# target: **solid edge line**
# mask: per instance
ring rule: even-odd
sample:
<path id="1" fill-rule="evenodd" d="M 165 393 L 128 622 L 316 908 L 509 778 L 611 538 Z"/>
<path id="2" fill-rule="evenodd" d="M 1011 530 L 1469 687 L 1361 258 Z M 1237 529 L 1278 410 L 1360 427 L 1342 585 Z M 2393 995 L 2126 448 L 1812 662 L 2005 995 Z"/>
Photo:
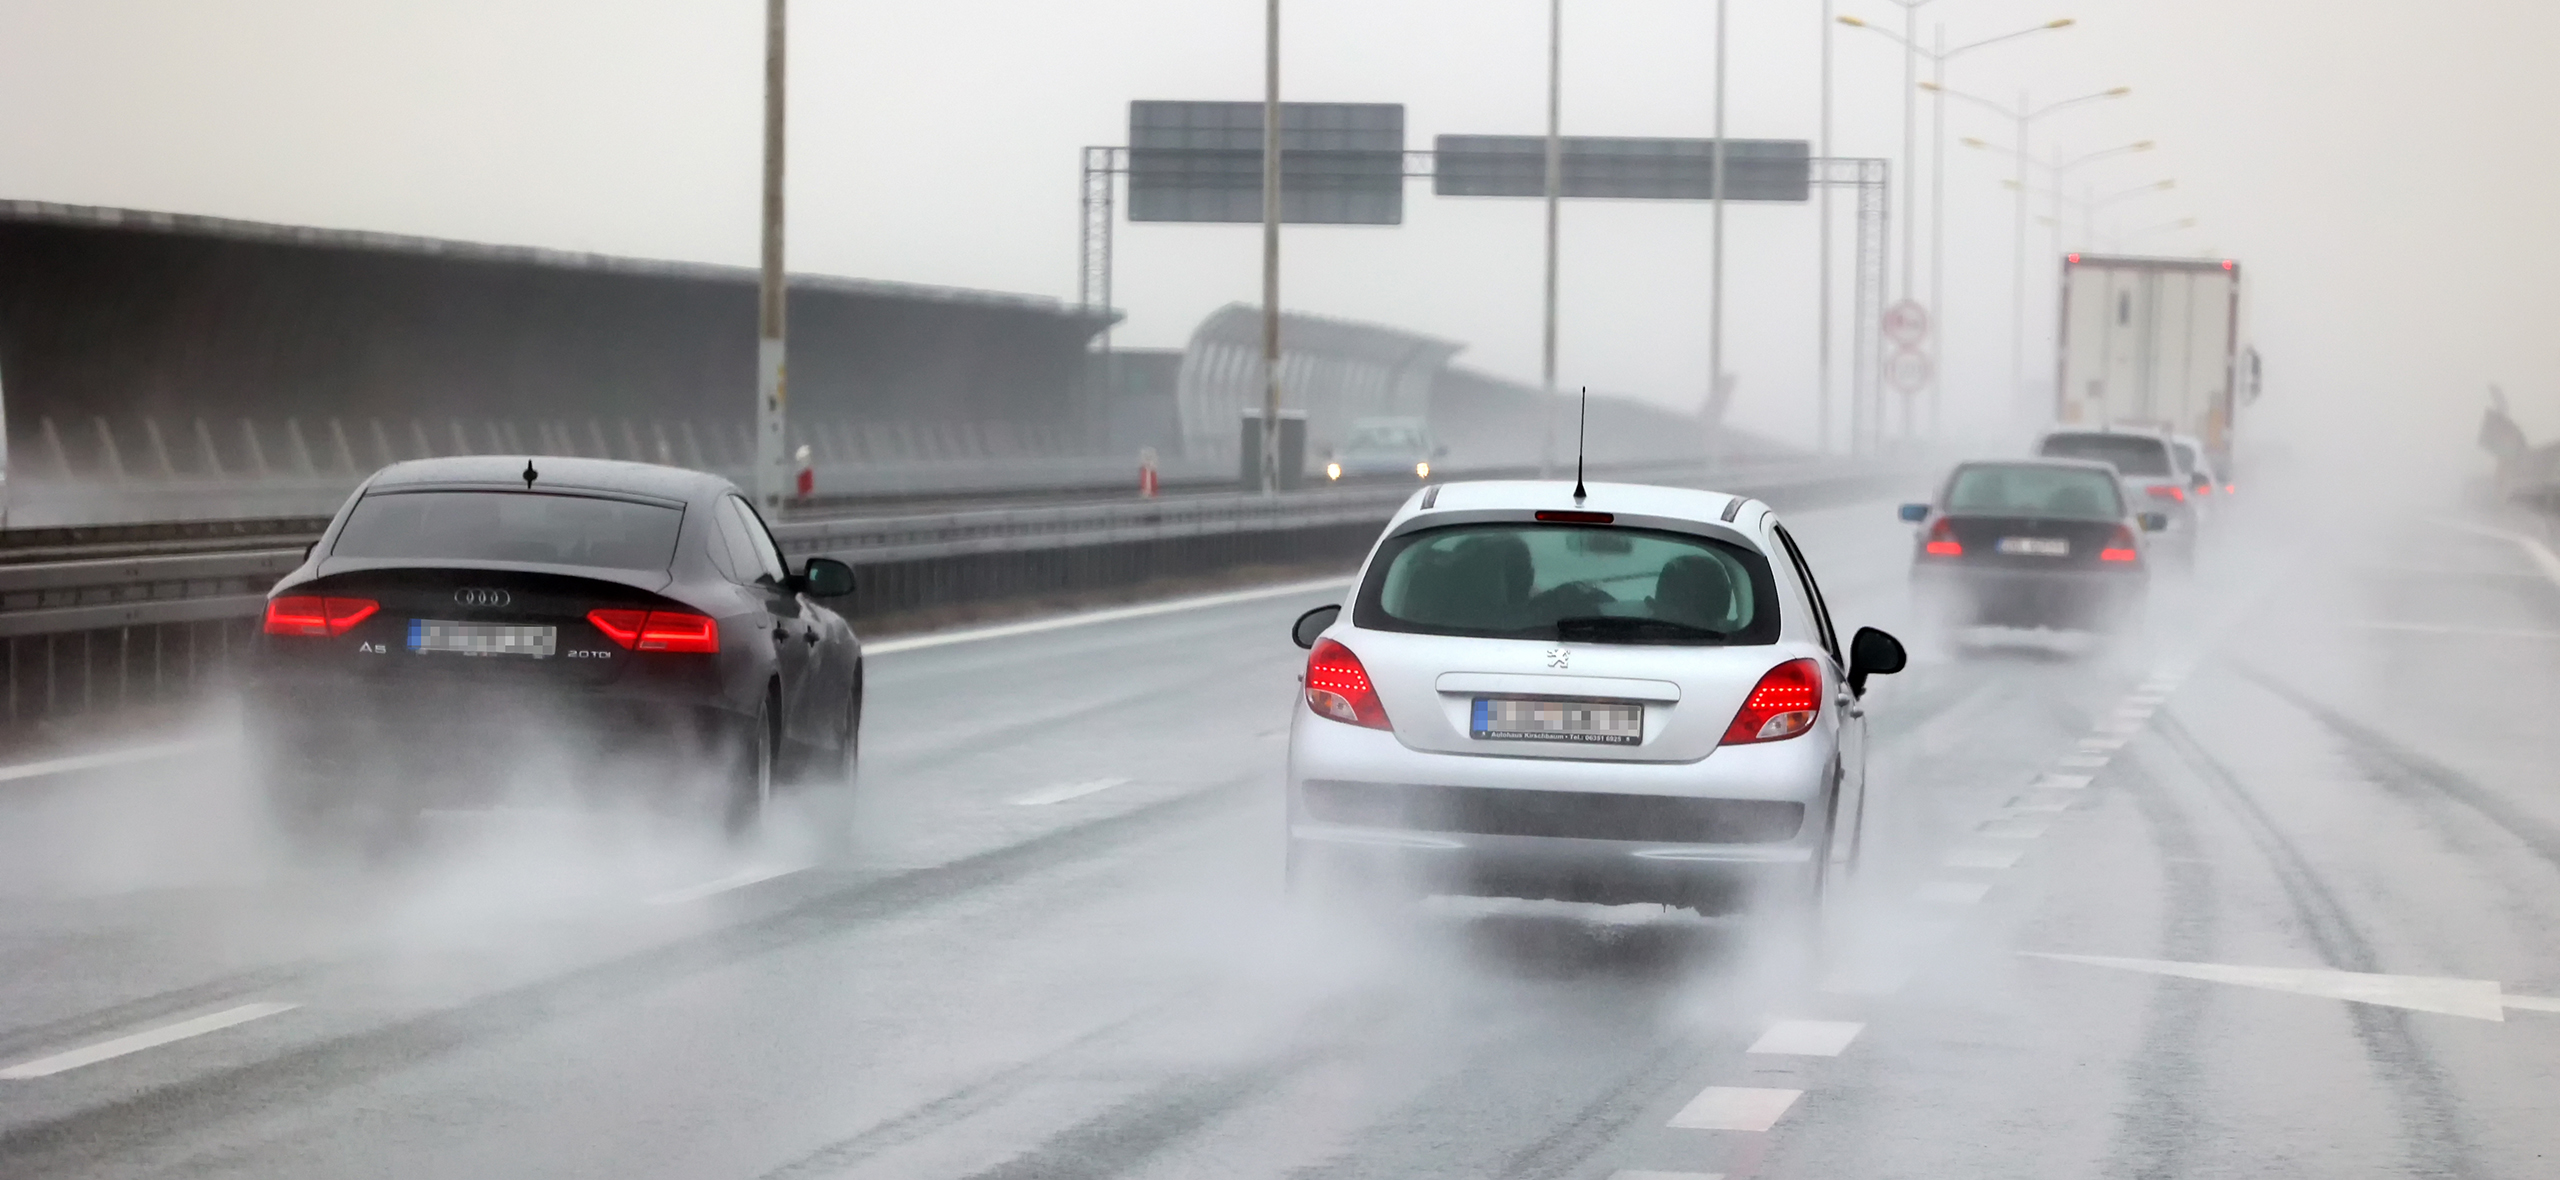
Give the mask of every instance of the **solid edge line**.
<path id="1" fill-rule="evenodd" d="M 88 769 L 175 757 L 224 744 L 218 739 L 195 739 L 57 758 L 0 767 L 0 782 L 42 777 Z"/>
<path id="2" fill-rule="evenodd" d="M 961 631 L 928 634 L 862 644 L 863 655 L 886 654 L 1009 637 L 1281 597 L 1344 586 L 1351 580 L 1344 575 L 1158 602 Z"/>
<path id="3" fill-rule="evenodd" d="M 644 903 L 654 906 L 680 905 L 719 894 L 795 874 L 811 867 L 804 864 L 762 866 L 743 869 L 726 876 L 686 886 L 672 888 L 645 898 Z"/>
<path id="4" fill-rule="evenodd" d="M 45 1077 L 220 1030 L 297 1008 L 298 1004 L 286 1002 L 262 1002 L 248 1004 L 25 1061 L 0 1070 L 0 1080 L 24 1080 Z"/>
<path id="5" fill-rule="evenodd" d="M 2544 577 L 2556 584 L 2560 584 L 2560 556 L 2538 538 L 2526 534 L 2454 519 L 2446 519 L 2445 523 L 2459 530 L 2482 536 L 2505 539 L 2518 546 Z"/>

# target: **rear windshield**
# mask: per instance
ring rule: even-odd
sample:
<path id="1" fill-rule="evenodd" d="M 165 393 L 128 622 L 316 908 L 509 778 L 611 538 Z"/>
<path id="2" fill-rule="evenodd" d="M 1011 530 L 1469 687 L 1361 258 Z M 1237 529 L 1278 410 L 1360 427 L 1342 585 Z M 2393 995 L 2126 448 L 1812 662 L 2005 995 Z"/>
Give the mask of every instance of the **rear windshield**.
<path id="1" fill-rule="evenodd" d="M 1433 634 L 1601 643 L 1674 644 L 1767 644 L 1777 639 L 1779 621 L 1770 566 L 1761 555 L 1738 545 L 1678 533 L 1602 526 L 1490 523 L 1424 530 L 1389 538 L 1372 566 L 1355 605 L 1355 624 L 1366 629 Z"/>
<path id="2" fill-rule="evenodd" d="M 2076 433 L 2051 435 L 2041 445 L 2040 454 L 2047 457 L 2092 460 L 2109 463 L 2125 476 L 2166 476 L 2172 474 L 2167 446 L 2161 439 L 2129 434 Z"/>
<path id="3" fill-rule="evenodd" d="M 2196 472 L 2203 469 L 2198 452 L 2192 445 L 2184 443 L 2175 443 L 2177 454 L 2181 467 L 2190 472 Z"/>
<path id="4" fill-rule="evenodd" d="M 423 491 L 373 494 L 356 503 L 330 553 L 342 557 L 537 563 L 660 572 L 669 568 L 683 514 L 678 509 L 628 501 L 567 495 L 496 491 Z"/>
<path id="5" fill-rule="evenodd" d="M 2024 465 L 1981 465 L 1961 468 L 1950 481 L 1946 498 L 1947 512 L 1956 513 L 2115 520 L 2124 515 L 2116 481 L 2100 470 Z"/>

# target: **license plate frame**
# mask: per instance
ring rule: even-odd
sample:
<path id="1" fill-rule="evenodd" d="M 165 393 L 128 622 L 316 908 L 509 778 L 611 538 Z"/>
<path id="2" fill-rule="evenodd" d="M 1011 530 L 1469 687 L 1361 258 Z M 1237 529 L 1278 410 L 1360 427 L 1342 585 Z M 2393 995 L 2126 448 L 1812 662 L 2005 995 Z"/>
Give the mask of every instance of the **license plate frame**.
<path id="1" fill-rule="evenodd" d="M 1487 695 L 1474 697 L 1470 704 L 1470 737 L 1484 741 L 1516 741 L 1624 746 L 1640 745 L 1643 741 L 1645 707 L 1637 702 L 1607 700 Z"/>
<path id="2" fill-rule="evenodd" d="M 2005 536 L 1998 539 L 1995 546 L 1996 551 L 2005 555 L 2061 558 L 2071 556 L 2071 541 L 2067 538 Z"/>
<path id="3" fill-rule="evenodd" d="M 416 655 L 456 655 L 470 658 L 547 659 L 558 656 L 558 627 L 553 624 L 494 623 L 412 618 L 409 622 L 406 650 Z"/>

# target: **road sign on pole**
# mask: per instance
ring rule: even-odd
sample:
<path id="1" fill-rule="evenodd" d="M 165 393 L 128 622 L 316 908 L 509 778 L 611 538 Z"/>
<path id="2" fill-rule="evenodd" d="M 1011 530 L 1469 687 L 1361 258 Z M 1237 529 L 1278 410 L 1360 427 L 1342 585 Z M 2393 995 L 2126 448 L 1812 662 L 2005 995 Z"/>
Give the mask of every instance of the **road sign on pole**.
<path id="1" fill-rule="evenodd" d="M 1882 321 L 1883 333 L 1887 339 L 1907 350 L 1916 348 L 1928 339 L 1931 324 L 1929 313 L 1922 305 L 1906 297 L 1887 308 Z"/>
<path id="2" fill-rule="evenodd" d="M 1888 385 L 1897 392 L 1909 396 L 1927 387 L 1934 368 L 1932 360 L 1927 352 L 1917 347 L 1907 345 L 1897 349 L 1887 362 L 1885 377 Z"/>

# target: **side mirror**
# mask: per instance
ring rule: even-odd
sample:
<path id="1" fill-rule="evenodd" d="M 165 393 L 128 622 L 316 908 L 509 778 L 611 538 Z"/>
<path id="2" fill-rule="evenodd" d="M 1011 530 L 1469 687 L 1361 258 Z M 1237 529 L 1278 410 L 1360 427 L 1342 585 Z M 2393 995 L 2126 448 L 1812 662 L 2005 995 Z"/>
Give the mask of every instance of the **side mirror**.
<path id="1" fill-rule="evenodd" d="M 2140 514 L 2138 520 L 2145 532 L 2160 532 L 2166 530 L 2169 526 L 2169 520 L 2167 514 L 2159 512 L 2146 512 Z"/>
<path id="2" fill-rule="evenodd" d="M 1923 503 L 1909 503 L 1899 506 L 1899 517 L 1903 522 L 1918 523 L 1926 520 L 1929 514 L 1930 506 Z"/>
<path id="3" fill-rule="evenodd" d="M 1310 649 L 1323 632 L 1335 622 L 1341 613 L 1341 606 L 1337 604 L 1316 607 L 1299 616 L 1292 628 L 1292 640 L 1303 649 Z"/>
<path id="4" fill-rule="evenodd" d="M 854 572 L 851 566 L 837 559 L 822 557 L 813 557 L 808 559 L 798 580 L 803 591 L 814 597 L 825 598 L 843 597 L 853 593 L 856 585 Z"/>
<path id="5" fill-rule="evenodd" d="M 1849 686 L 1854 694 L 1863 696 L 1868 676 L 1899 673 L 1907 666 L 1907 653 L 1900 641 L 1888 633 L 1872 627 L 1861 627 L 1853 636 L 1850 652 Z"/>

